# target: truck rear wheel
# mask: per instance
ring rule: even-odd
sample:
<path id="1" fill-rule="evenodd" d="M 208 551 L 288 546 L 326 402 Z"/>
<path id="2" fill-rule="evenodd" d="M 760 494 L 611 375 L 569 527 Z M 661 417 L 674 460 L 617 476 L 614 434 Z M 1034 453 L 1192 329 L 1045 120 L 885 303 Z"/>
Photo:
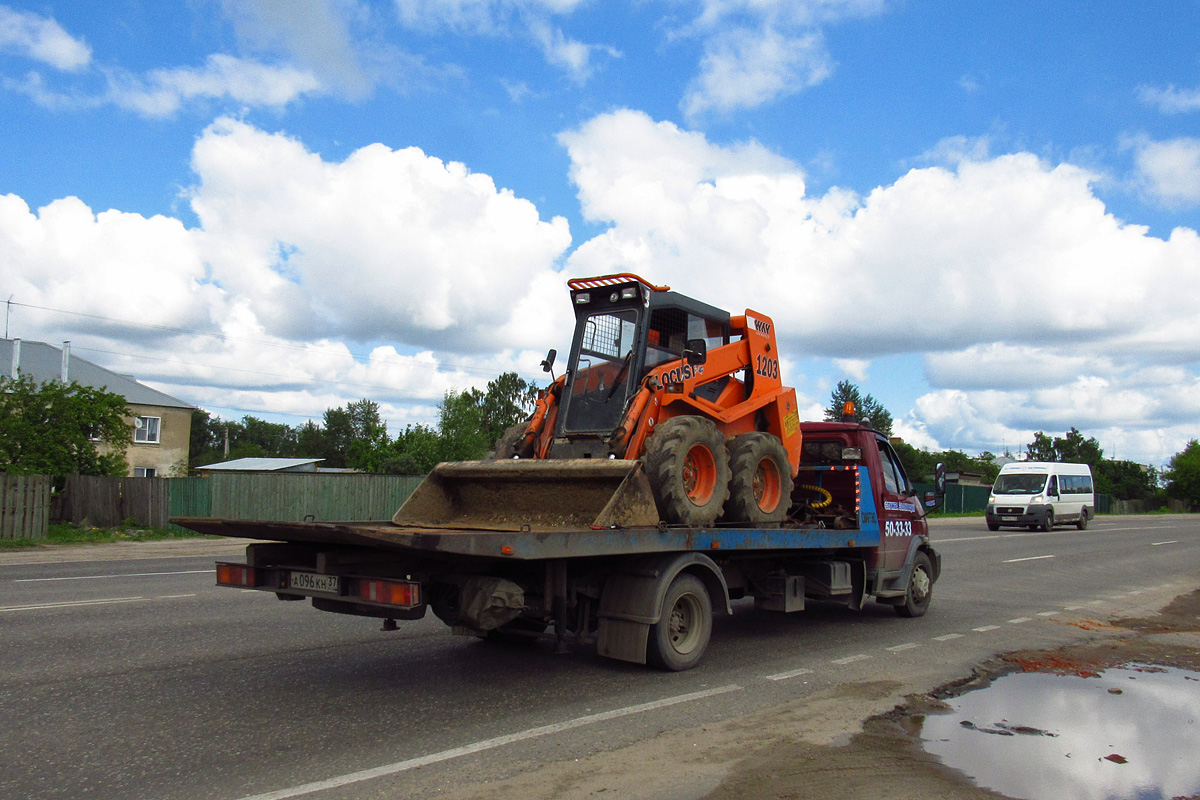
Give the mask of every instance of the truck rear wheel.
<path id="1" fill-rule="evenodd" d="M 659 621 L 650 628 L 646 662 L 663 670 L 680 671 L 692 668 L 700 662 L 711 638 L 712 622 L 712 609 L 711 600 L 702 581 L 694 575 L 685 573 L 676 577 L 669 587 L 663 601 Z"/>
<path id="2" fill-rule="evenodd" d="M 786 449 L 778 438 L 768 433 L 754 432 L 736 436 L 728 445 L 731 474 L 729 498 L 726 502 L 724 520 L 731 522 L 748 522 L 754 524 L 782 522 L 786 517 L 791 503 L 791 496 L 794 483 Z"/>
<path id="3" fill-rule="evenodd" d="M 1053 511 L 1047 509 L 1046 515 L 1043 520 L 1041 526 L 1041 531 L 1051 531 L 1054 526 L 1054 516 Z"/>
<path id="4" fill-rule="evenodd" d="M 729 493 L 730 472 L 724 438 L 714 424 L 706 418 L 694 416 L 680 416 L 663 421 L 647 441 L 645 460 L 646 470 L 660 515 L 668 523 L 699 527 L 711 526 L 720 515 Z"/>
<path id="5" fill-rule="evenodd" d="M 933 585 L 933 572 L 932 563 L 926 553 L 918 551 L 915 557 L 913 569 L 903 603 L 895 606 L 896 613 L 904 617 L 914 618 L 922 616 L 926 613 L 931 602 Z"/>

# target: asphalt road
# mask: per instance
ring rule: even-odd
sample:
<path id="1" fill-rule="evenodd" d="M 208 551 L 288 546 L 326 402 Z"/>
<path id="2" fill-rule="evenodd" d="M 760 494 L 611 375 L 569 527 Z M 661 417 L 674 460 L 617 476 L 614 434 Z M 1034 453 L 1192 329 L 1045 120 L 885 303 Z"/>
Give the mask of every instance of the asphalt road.
<path id="1" fill-rule="evenodd" d="M 943 521 L 934 532 L 945 565 L 929 615 L 910 621 L 875 603 L 860 612 L 822 605 L 793 615 L 772 615 L 739 601 L 732 617 L 718 619 L 706 661 L 698 669 L 673 675 L 599 658 L 584 647 L 558 656 L 549 644 L 504 646 L 451 635 L 433 616 L 387 633 L 374 621 L 316 612 L 305 603 L 282 603 L 263 593 L 215 588 L 211 555 L 144 558 L 126 548 L 115 561 L 93 548 L 97 560 L 13 564 L 14 556 L 0 556 L 0 798 L 226 798 L 422 798 L 467 782 L 493 779 L 649 739 L 666 730 L 699 726 L 786 703 L 840 683 L 922 671 L 951 679 L 982 659 L 1013 648 L 1045 646 L 1088 634 L 1062 621 L 1145 613 L 1200 585 L 1200 516 L 1103 517 L 1086 530 L 988 532 L 980 519 Z"/>

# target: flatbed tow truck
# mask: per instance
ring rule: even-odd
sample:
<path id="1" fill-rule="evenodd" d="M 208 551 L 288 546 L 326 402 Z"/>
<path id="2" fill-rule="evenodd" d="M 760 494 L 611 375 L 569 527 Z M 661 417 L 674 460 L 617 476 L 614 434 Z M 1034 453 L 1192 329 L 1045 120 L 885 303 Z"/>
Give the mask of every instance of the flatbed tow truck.
<path id="1" fill-rule="evenodd" d="M 552 638 L 561 652 L 575 642 L 594 644 L 601 656 L 678 671 L 699 665 L 710 641 L 714 609 L 731 615 L 732 601 L 751 597 L 762 611 L 800 612 L 808 601 L 830 601 L 860 610 L 868 600 L 892 606 L 901 617 L 921 617 L 929 607 L 942 560 L 931 544 L 925 514 L 939 497 L 918 498 L 887 439 L 847 411 L 841 422 L 799 422 L 792 390 L 780 384 L 772 322 L 754 311 L 737 318 L 627 274 L 570 282 L 578 321 L 568 370 L 544 391 L 531 418 L 502 437 L 493 460 L 440 464 L 388 522 L 292 522 L 177 517 L 173 522 L 203 533 L 262 540 L 248 545 L 245 563 L 217 563 L 217 585 L 274 593 L 281 601 L 309 600 L 317 610 L 383 619 L 384 631 L 432 612 L 459 634 L 508 639 Z"/>

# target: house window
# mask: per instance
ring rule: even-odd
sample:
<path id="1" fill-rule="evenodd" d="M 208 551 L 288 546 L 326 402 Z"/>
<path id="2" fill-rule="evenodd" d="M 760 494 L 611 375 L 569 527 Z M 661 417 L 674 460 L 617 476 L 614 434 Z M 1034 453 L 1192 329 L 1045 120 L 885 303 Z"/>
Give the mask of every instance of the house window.
<path id="1" fill-rule="evenodd" d="M 151 478 L 156 477 L 156 468 L 150 467 L 134 467 L 133 472 L 133 477 L 147 477 Z"/>
<path id="2" fill-rule="evenodd" d="M 161 417 L 137 417 L 134 422 L 134 441 L 138 443 L 160 443 L 160 431 Z"/>

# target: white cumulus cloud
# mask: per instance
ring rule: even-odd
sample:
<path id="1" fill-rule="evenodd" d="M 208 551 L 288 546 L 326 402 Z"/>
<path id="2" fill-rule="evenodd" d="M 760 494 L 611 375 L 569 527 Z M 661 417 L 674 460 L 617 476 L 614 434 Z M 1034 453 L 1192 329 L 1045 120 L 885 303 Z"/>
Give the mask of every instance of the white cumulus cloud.
<path id="1" fill-rule="evenodd" d="M 842 367 L 881 356 L 928 352 L 927 373 L 938 390 L 904 424 L 925 438 L 995 450 L 1008 436 L 1064 423 L 1160 432 L 1164 441 L 1183 435 L 1145 368 L 1156 365 L 1182 366 L 1200 361 L 1200 324 L 1193 307 L 1200 290 L 1200 238 L 1193 229 L 1178 228 L 1166 240 L 1114 218 L 1092 191 L 1093 174 L 1069 164 L 1050 164 L 1026 152 L 991 156 L 972 146 L 955 168 L 921 167 L 863 196 L 835 189 L 809 197 L 800 168 L 752 142 L 726 146 L 631 110 L 601 115 L 560 137 L 571 158 L 571 175 L 587 218 L 610 228 L 579 247 L 568 259 L 571 272 L 585 274 L 628 269 L 702 297 L 716 296 L 730 310 L 753 307 L 772 316 L 788 356 L 846 359 Z"/>
<path id="2" fill-rule="evenodd" d="M 0 52 L 10 52 L 45 63 L 59 70 L 71 71 L 80 69 L 88 65 L 91 59 L 91 49 L 84 41 L 72 36 L 55 20 L 32 12 L 18 11 L 0 4 Z"/>
<path id="3" fill-rule="evenodd" d="M 1166 141 L 1136 140 L 1135 145 L 1135 157 L 1138 183 L 1151 198 L 1165 206 L 1174 208 L 1200 205 L 1200 138 L 1182 137 Z"/>

